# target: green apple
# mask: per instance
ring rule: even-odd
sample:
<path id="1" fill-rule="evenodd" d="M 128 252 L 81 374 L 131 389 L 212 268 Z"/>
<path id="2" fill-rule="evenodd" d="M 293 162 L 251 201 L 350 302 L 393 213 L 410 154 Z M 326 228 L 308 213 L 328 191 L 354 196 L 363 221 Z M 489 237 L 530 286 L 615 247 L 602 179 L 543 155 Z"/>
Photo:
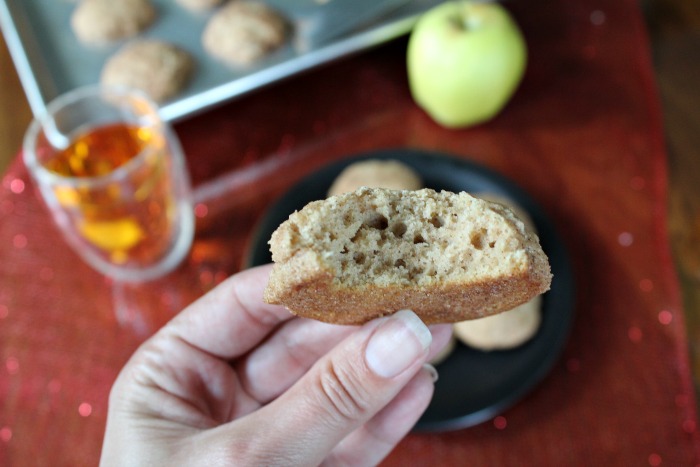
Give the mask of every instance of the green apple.
<path id="1" fill-rule="evenodd" d="M 419 18 L 410 36 L 407 53 L 407 69 L 411 93 L 415 101 L 438 123 L 449 128 L 465 127 L 487 121 L 499 113 L 511 98 L 523 76 L 527 60 L 527 50 L 525 40 L 518 26 L 509 13 L 499 3 L 483 1 L 448 1 L 429 10 Z"/>

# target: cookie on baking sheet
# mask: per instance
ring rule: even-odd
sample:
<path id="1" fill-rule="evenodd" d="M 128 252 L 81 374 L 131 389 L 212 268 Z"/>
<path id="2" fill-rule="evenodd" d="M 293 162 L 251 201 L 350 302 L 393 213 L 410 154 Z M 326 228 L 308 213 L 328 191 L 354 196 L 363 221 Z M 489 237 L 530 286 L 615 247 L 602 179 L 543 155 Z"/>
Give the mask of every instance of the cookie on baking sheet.
<path id="1" fill-rule="evenodd" d="M 405 164 L 395 160 L 385 160 L 371 159 L 353 163 L 346 167 L 335 180 L 329 190 L 328 196 L 332 196 L 353 191 L 363 186 L 379 188 L 417 190 L 423 187 L 421 177 L 410 167 Z"/>
<path id="2" fill-rule="evenodd" d="M 253 63 L 280 46 L 285 42 L 287 31 L 287 25 L 285 19 L 276 11 L 261 2 L 238 0 L 231 0 L 214 14 L 206 25 L 202 37 L 202 44 L 207 53 L 227 64 L 234 66 L 247 65 Z"/>
<path id="3" fill-rule="evenodd" d="M 158 40 L 149 39 L 133 41 L 124 46 L 104 64 L 101 76 L 101 84 L 112 86 L 125 86 L 145 91 L 155 102 L 162 102 L 174 96 L 180 92 L 189 80 L 194 68 L 194 60 L 188 52 L 170 43 Z"/>
<path id="4" fill-rule="evenodd" d="M 176 0 L 177 3 L 189 10 L 194 11 L 204 11 L 212 9 L 220 5 L 224 0 Z"/>
<path id="5" fill-rule="evenodd" d="M 77 5 L 71 17 L 71 25 L 74 32 L 81 42 L 91 45 L 100 45 L 135 36 L 152 24 L 157 15 L 156 10 L 149 0 L 84 0 Z"/>
<path id="6" fill-rule="evenodd" d="M 537 332 L 541 323 L 541 296 L 538 295 L 531 300 L 511 310 L 495 315 L 473 320 L 460 322 L 453 325 L 453 332 L 459 341 L 473 348 L 485 351 L 510 349 L 520 346 L 532 338 Z"/>

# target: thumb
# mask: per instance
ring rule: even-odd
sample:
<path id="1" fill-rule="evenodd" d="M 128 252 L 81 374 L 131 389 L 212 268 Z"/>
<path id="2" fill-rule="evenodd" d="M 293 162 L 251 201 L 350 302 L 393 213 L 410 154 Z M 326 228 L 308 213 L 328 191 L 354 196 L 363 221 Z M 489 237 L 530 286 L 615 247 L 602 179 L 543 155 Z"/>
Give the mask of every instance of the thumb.
<path id="1" fill-rule="evenodd" d="M 379 462 L 412 426 L 424 410 L 433 388 L 431 379 L 424 375 L 411 385 L 412 390 L 401 391 L 416 377 L 426 360 L 432 339 L 431 332 L 413 311 L 403 310 L 391 316 L 373 321 L 349 337 L 316 363 L 290 390 L 254 415 L 267 421 L 266 434 L 255 451 L 271 454 L 276 450 L 291 464 L 317 465 L 322 462 L 345 437 L 369 421 L 401 393 L 398 402 L 417 413 L 406 416 L 405 410 L 388 410 L 381 418 L 383 426 L 392 422 L 409 426 L 392 426 L 393 430 L 380 429 L 366 430 L 378 433 L 392 432 L 397 439 L 373 439 L 369 436 L 352 437 L 363 440 L 364 458 L 369 463 Z M 421 403 L 406 401 L 406 394 L 413 394 Z M 386 420 L 386 413 L 400 413 L 396 420 Z M 414 386 L 424 389 L 422 395 Z"/>

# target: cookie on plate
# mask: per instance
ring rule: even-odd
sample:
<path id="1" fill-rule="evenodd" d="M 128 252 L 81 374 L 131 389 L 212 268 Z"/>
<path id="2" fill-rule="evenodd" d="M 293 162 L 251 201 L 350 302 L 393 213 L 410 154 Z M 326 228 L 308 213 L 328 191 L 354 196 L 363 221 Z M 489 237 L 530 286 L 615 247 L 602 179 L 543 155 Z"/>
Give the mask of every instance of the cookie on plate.
<path id="1" fill-rule="evenodd" d="M 293 314 L 336 324 L 359 324 L 406 308 L 414 310 L 426 323 L 451 323 L 483 317 L 509 310 L 548 290 L 551 282 L 550 264 L 535 235 L 505 206 L 475 198 L 466 193 L 437 192 L 427 189 L 412 191 L 362 187 L 356 191 L 313 202 L 293 214 L 272 235 L 270 244 L 274 265 L 264 297 L 266 302 L 285 305 Z"/>
<path id="2" fill-rule="evenodd" d="M 111 86 L 124 86 L 142 90 L 157 102 L 162 102 L 178 94 L 186 84 L 190 78 L 194 68 L 194 60 L 188 52 L 166 41 L 150 39 L 132 41 L 125 45 L 106 62 L 103 68 L 101 76 L 101 84 Z"/>
<path id="3" fill-rule="evenodd" d="M 135 36 L 152 24 L 157 15 L 156 10 L 149 0 L 84 0 L 76 6 L 71 17 L 71 26 L 75 34 L 81 42 L 90 45 L 101 45 Z"/>
<path id="4" fill-rule="evenodd" d="M 448 342 L 429 362 L 432 365 L 438 365 L 446 360 L 452 353 L 456 349 L 457 345 L 457 339 L 453 331 Z"/>
<path id="5" fill-rule="evenodd" d="M 260 59 L 283 44 L 286 40 L 287 26 L 285 19 L 276 11 L 261 2 L 238 0 L 232 0 L 219 9 L 209 20 L 202 35 L 202 44 L 207 53 L 219 60 L 231 66 L 249 65 Z"/>
<path id="6" fill-rule="evenodd" d="M 354 191 L 363 186 L 379 188 L 417 190 L 423 187 L 421 178 L 412 168 L 401 162 L 394 160 L 385 160 L 372 159 L 353 163 L 345 168 L 334 181 L 329 190 L 328 195 L 331 196 Z"/>
<path id="7" fill-rule="evenodd" d="M 453 325 L 453 334 L 464 344 L 477 349 L 485 351 L 511 349 L 519 346 L 530 340 L 537 332 L 541 323 L 541 306 L 542 300 L 541 296 L 536 296 L 531 300 L 511 310 L 495 315 L 473 320 L 460 322 Z"/>

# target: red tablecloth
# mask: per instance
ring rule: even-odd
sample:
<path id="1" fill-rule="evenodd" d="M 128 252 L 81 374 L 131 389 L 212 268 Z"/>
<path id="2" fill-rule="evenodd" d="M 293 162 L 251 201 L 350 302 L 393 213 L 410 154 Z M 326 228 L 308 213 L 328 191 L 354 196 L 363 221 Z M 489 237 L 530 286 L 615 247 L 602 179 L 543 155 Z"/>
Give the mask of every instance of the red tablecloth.
<path id="1" fill-rule="evenodd" d="M 240 267 L 253 227 L 267 206 L 303 175 L 325 163 L 365 150 L 394 147 L 415 147 L 447 152 L 484 164 L 514 180 L 531 194 L 554 222 L 572 255 L 578 293 L 575 326 L 562 358 L 541 385 L 497 421 L 450 433 L 410 435 L 389 458 L 386 465 L 696 465 L 700 460 L 695 397 L 690 379 L 683 311 L 666 235 L 666 158 L 659 105 L 651 71 L 648 41 L 636 0 L 557 2 L 507 2 L 522 26 L 530 45 L 530 64 L 523 85 L 504 113 L 488 124 L 460 131 L 441 129 L 414 105 L 409 95 L 404 68 L 405 39 L 304 74 L 178 124 L 197 191 L 198 239 L 186 266 L 148 290 L 161 304 L 180 307 Z M 122 365 L 145 336 L 118 325 L 112 312 L 109 284 L 79 260 L 62 242 L 18 160 L 0 182 L 0 465 L 95 465 L 99 455 L 110 387 Z M 169 317 L 164 305 L 144 318 L 152 330 Z"/>

